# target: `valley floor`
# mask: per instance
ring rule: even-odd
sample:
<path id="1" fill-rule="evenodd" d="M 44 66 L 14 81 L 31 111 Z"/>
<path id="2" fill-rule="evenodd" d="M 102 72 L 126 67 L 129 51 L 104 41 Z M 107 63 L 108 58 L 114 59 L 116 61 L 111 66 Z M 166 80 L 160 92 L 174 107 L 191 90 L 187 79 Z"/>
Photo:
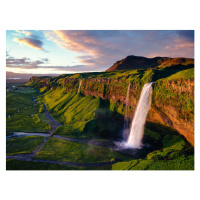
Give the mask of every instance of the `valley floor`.
<path id="1" fill-rule="evenodd" d="M 145 136 L 153 138 L 162 143 L 162 147 L 147 153 L 145 157 L 135 158 L 123 152 L 117 151 L 109 146 L 110 140 L 98 137 L 82 138 L 72 138 L 57 134 L 57 135 L 54 134 L 57 128 L 63 126 L 51 116 L 44 103 L 37 103 L 34 96 L 38 95 L 37 91 L 30 88 L 22 88 L 18 91 L 7 92 L 7 97 L 8 101 L 7 108 L 7 135 L 9 136 L 7 140 L 6 147 L 7 170 L 112 170 L 194 170 L 194 151 L 192 147 L 182 139 L 182 137 L 175 135 L 163 135 L 145 128 Z M 23 132 L 28 131 L 30 133 L 15 135 L 14 132 Z M 39 133 L 30 135 L 35 131 Z M 23 105 L 21 104 L 18 101 L 23 101 Z M 13 103 L 13 99 L 17 102 L 17 103 Z M 34 113 L 35 116 L 30 116 Z M 39 131 L 43 132 L 41 135 Z"/>

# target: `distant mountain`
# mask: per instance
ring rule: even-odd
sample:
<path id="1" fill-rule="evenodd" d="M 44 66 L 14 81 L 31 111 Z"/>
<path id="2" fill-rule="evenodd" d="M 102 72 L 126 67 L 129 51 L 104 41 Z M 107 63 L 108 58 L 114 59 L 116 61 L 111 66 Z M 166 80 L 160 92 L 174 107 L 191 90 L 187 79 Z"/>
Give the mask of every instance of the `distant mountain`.
<path id="1" fill-rule="evenodd" d="M 155 67 L 162 68 L 174 65 L 185 65 L 194 64 L 194 59 L 188 58 L 176 58 L 162 57 L 146 58 L 146 57 L 130 55 L 123 59 L 119 61 L 118 61 L 112 66 L 108 69 L 106 71 L 126 70 L 136 69 L 140 69 L 155 68 Z"/>

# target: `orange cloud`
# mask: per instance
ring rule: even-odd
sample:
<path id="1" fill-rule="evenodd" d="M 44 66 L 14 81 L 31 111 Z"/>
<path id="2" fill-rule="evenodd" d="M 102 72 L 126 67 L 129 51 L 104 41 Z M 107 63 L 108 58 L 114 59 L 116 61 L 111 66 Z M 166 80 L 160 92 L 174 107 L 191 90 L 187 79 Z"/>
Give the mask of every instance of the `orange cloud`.
<path id="1" fill-rule="evenodd" d="M 42 48 L 42 43 L 43 45 L 42 41 L 38 40 L 39 39 L 29 38 L 26 37 L 21 39 L 19 38 L 14 38 L 13 41 L 17 42 L 21 45 L 23 44 L 35 49 L 41 50 L 45 50 Z"/>
<path id="2" fill-rule="evenodd" d="M 98 46 L 102 46 L 103 44 L 103 43 L 96 40 L 97 39 L 92 37 L 88 35 L 87 34 L 87 33 L 83 31 L 77 31 L 57 30 L 53 30 L 55 31 L 45 33 L 45 34 L 48 38 L 50 40 L 54 42 L 58 45 L 68 50 L 74 51 L 80 53 L 85 53 L 93 56 L 97 56 L 100 53 L 96 47 Z"/>

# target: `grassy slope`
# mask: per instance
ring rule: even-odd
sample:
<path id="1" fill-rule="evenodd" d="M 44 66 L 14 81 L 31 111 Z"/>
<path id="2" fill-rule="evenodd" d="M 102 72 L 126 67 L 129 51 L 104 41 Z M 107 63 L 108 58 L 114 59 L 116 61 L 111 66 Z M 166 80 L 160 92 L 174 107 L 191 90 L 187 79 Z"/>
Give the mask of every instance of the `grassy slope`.
<path id="1" fill-rule="evenodd" d="M 37 91 L 30 88 L 23 88 L 19 91 L 13 91 L 7 92 L 6 97 L 6 127 L 7 133 L 14 131 L 18 131 L 31 132 L 31 131 L 38 132 L 45 132 L 50 130 L 50 127 L 49 122 L 45 115 L 45 113 L 39 113 L 40 107 L 42 105 L 40 105 L 35 102 L 33 102 L 33 96 L 39 95 Z M 10 118 L 8 118 L 8 115 L 10 115 Z"/>
<path id="2" fill-rule="evenodd" d="M 109 107 L 108 103 L 104 102 L 100 97 L 94 97 L 89 95 L 85 96 L 80 93 L 78 95 L 76 92 L 70 93 L 66 93 L 66 92 L 64 87 L 59 87 L 52 91 L 50 90 L 43 94 L 44 95 L 37 100 L 44 101 L 46 105 L 50 112 L 52 112 L 52 116 L 65 126 L 63 127 L 59 127 L 54 134 L 64 135 L 70 137 L 90 137 L 102 135 L 104 132 L 105 136 L 111 132 L 117 131 L 117 127 L 111 126 L 112 120 L 112 115 L 114 119 L 114 113 L 107 107 Z"/>
<path id="3" fill-rule="evenodd" d="M 185 79 L 185 80 L 194 78 L 194 68 L 189 68 L 191 69 L 186 69 L 178 72 L 174 74 L 173 74 L 170 76 L 164 79 L 167 80 L 176 80 Z"/>

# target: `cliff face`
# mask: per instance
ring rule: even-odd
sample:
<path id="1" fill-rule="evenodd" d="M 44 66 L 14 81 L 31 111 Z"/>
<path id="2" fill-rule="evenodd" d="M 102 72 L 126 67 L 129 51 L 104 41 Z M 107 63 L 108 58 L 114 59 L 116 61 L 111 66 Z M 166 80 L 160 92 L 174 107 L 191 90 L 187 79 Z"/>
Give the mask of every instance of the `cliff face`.
<path id="1" fill-rule="evenodd" d="M 129 103 L 130 109 L 130 119 L 133 116 L 140 94 L 142 88 L 145 82 L 149 82 L 152 78 L 151 71 L 146 72 L 142 71 L 140 73 L 136 72 L 127 75 L 123 74 L 118 74 L 113 77 L 109 74 L 102 74 L 95 76 L 75 78 L 72 76 L 51 78 L 43 78 L 35 77 L 30 80 L 29 85 L 33 85 L 40 88 L 45 87 L 52 90 L 56 90 L 56 88 L 65 88 L 66 93 L 71 93 L 78 90 L 80 80 L 82 80 L 81 93 L 85 96 L 91 95 L 92 96 L 99 97 L 104 100 L 109 102 L 111 109 L 123 115 L 125 111 L 126 95 L 128 84 L 131 83 L 130 92 L 130 99 Z M 172 128 L 176 130 L 186 138 L 190 143 L 194 145 L 194 77 L 176 79 L 172 77 L 172 79 L 166 79 L 166 78 L 157 80 L 154 84 L 154 89 L 151 108 L 148 115 L 147 121 L 152 123 L 164 125 Z M 147 78 L 145 74 L 150 75 Z M 185 74 L 189 73 L 187 70 Z"/>
<path id="2" fill-rule="evenodd" d="M 151 122 L 165 125 L 175 129 L 181 134 L 184 135 L 191 144 L 194 144 L 194 114 L 193 110 L 194 100 L 194 80 L 181 80 L 176 82 L 174 81 L 166 81 L 155 83 L 154 87 L 152 107 L 149 112 L 148 116 L 147 121 Z M 99 79 L 101 80 L 89 80 L 82 83 L 82 93 L 85 95 L 99 96 L 103 99 L 108 100 L 116 104 L 118 108 L 126 103 L 126 91 L 127 87 L 124 86 L 117 81 L 115 85 L 113 81 Z M 130 117 L 132 117 L 138 101 L 142 87 L 136 83 L 132 83 L 130 91 L 130 106 L 131 108 Z M 124 108 L 121 112 L 121 114 L 124 114 Z M 117 111 L 120 112 L 120 110 Z"/>
<path id="3" fill-rule="evenodd" d="M 154 89 L 153 100 L 153 108 L 155 109 L 155 113 L 159 115 L 161 119 L 158 122 L 164 124 L 177 130 L 180 134 L 184 135 L 189 142 L 194 145 L 194 80 L 190 79 L 189 80 L 169 81 L 161 81 L 156 84 Z M 150 119 L 153 123 L 157 121 L 157 117 L 150 117 Z"/>

